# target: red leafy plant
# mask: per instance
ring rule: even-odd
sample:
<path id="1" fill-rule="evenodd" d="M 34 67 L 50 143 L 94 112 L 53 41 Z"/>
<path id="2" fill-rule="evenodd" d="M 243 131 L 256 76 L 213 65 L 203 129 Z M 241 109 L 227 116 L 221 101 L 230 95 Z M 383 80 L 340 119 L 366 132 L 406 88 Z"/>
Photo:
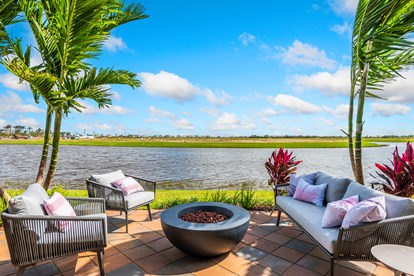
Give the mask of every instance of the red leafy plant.
<path id="1" fill-rule="evenodd" d="M 413 147 L 411 142 L 407 142 L 407 146 L 405 152 L 400 156 L 397 145 L 393 153 L 393 161 L 390 160 L 392 164 L 391 166 L 384 164 L 380 164 L 376 163 L 375 165 L 381 172 L 376 172 L 378 176 L 371 175 L 379 181 L 379 183 L 373 183 L 382 185 L 385 192 L 391 194 L 406 197 L 412 197 L 414 194 L 414 170 Z"/>
<path id="2" fill-rule="evenodd" d="M 270 158 L 265 164 L 265 166 L 270 177 L 268 184 L 274 189 L 276 185 L 281 184 L 285 184 L 289 182 L 289 178 L 290 174 L 294 174 L 296 171 L 296 166 L 303 161 L 301 160 L 296 160 L 296 156 L 293 156 L 293 151 L 289 153 L 288 150 L 283 150 L 285 149 L 281 148 L 277 151 L 277 150 L 273 151 Z"/>

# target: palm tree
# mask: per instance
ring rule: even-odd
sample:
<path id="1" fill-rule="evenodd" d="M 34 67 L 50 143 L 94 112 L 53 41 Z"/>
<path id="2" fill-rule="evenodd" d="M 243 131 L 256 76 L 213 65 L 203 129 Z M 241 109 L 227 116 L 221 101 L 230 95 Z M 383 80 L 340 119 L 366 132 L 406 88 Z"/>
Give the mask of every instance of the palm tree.
<path id="1" fill-rule="evenodd" d="M 414 2 L 411 0 L 360 0 L 357 9 L 354 23 L 352 45 L 351 86 L 347 136 L 349 143 L 349 151 L 352 167 L 356 181 L 362 184 L 364 183 L 362 164 L 362 135 L 364 123 L 363 118 L 364 105 L 366 97 L 381 98 L 376 95 L 375 91 L 381 90 L 384 84 L 394 81 L 397 77 L 401 77 L 400 72 L 407 69 L 414 64 L 414 43 L 410 38 L 414 30 Z M 354 118 L 354 102 L 357 97 L 357 110 Z M 355 147 L 353 138 L 354 132 L 354 119 L 356 124 L 355 135 Z"/>
<path id="2" fill-rule="evenodd" d="M 56 0 L 46 1 L 21 0 L 19 4 L 22 11 L 33 32 L 43 63 L 35 67 L 30 67 L 29 57 L 30 47 L 23 51 L 20 41 L 11 39 L 9 45 L 13 50 L 13 56 L 3 57 L 3 63 L 9 71 L 30 84 L 36 100 L 43 99 L 48 105 L 44 144 L 44 148 L 48 147 L 48 134 L 51 127 L 52 116 L 54 116 L 52 149 L 51 158 L 47 175 L 43 185 L 47 189 L 51 184 L 57 164 L 61 124 L 63 117 L 73 110 L 81 111 L 83 107 L 77 99 L 92 99 L 101 107 L 108 107 L 111 103 L 107 84 L 127 84 L 133 88 L 139 87 L 140 83 L 134 73 L 124 70 L 117 70 L 110 68 L 102 69 L 92 68 L 88 60 L 98 57 L 103 43 L 109 36 L 112 29 L 128 22 L 145 18 L 143 5 L 137 4 L 125 5 L 118 0 L 107 0 L 103 1 L 87 0 L 80 1 L 70 0 Z M 39 169 L 38 176 L 43 174 L 45 168 L 47 155 L 44 149 Z"/>

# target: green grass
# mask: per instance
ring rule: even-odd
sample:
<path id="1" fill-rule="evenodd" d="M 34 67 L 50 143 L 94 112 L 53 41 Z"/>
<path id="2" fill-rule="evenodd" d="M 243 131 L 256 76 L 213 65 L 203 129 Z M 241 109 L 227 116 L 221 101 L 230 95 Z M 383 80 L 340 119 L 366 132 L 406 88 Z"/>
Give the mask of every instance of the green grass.
<path id="1" fill-rule="evenodd" d="M 83 146 L 134 147 L 164 147 L 187 148 L 277 148 L 281 147 L 286 148 L 345 148 L 349 146 L 345 138 L 335 138 L 314 137 L 310 138 L 169 138 L 163 139 L 159 138 L 155 139 L 119 138 L 102 138 L 79 140 L 62 139 L 60 145 Z M 42 144 L 42 139 L 36 139 L 30 140 L 22 140 L 0 139 L 0 145 L 10 145 L 14 144 L 25 145 L 38 145 Z M 374 142 L 379 139 L 364 139 L 363 143 L 363 147 L 376 147 L 383 145 Z"/>
<path id="2" fill-rule="evenodd" d="M 151 208 L 158 209 L 164 209 L 179 204 L 198 201 L 213 201 L 212 199 L 218 200 L 218 199 L 222 198 L 225 203 L 227 199 L 232 199 L 241 191 L 249 191 L 247 190 L 157 190 L 155 202 L 151 203 Z M 273 191 L 253 190 L 255 199 L 255 205 L 249 209 L 269 209 L 273 207 Z M 63 190 L 60 186 L 56 186 L 48 191 L 48 195 L 52 195 L 55 191 L 59 192 L 66 197 L 88 197 L 87 190 Z M 13 197 L 22 194 L 25 190 L 6 190 L 12 198 Z M 6 207 L 3 202 L 0 201 L 0 209 L 4 210 Z M 245 199 L 246 203 L 251 203 L 251 199 Z M 234 203 L 233 201 L 228 203 Z"/>

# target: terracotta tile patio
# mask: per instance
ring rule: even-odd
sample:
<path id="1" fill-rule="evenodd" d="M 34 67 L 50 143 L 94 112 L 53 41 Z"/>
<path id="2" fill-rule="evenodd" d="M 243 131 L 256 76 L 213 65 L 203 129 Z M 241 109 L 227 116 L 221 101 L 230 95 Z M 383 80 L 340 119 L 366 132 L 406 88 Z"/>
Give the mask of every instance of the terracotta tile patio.
<path id="1" fill-rule="evenodd" d="M 321 250 L 297 227 L 284 216 L 280 227 L 276 227 L 276 215 L 270 217 L 268 212 L 252 212 L 248 233 L 240 244 L 228 254 L 214 258 L 204 259 L 190 256 L 174 247 L 165 237 L 160 224 L 159 216 L 162 211 L 154 211 L 154 221 L 148 221 L 147 211 L 138 210 L 130 213 L 129 234 L 125 234 L 124 218 L 117 212 L 107 212 L 109 225 L 108 246 L 105 252 L 105 270 L 108 275 L 210 275 L 218 276 L 235 275 L 289 275 L 296 276 L 329 275 L 329 263 L 327 258 Z M 27 269 L 24 275 L 99 275 L 95 253 L 88 252 L 37 264 Z M 335 274 L 340 276 L 377 275 L 394 275 L 393 271 L 379 263 L 363 262 L 341 262 L 336 264 Z M 4 232 L 0 230 L 0 275 L 14 275 L 15 270 L 10 261 Z"/>

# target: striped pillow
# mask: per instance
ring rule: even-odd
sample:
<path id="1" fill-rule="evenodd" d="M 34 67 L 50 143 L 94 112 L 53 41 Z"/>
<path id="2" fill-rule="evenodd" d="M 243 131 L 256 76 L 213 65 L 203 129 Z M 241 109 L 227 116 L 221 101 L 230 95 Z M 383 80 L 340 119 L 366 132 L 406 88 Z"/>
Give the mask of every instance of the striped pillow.
<path id="1" fill-rule="evenodd" d="M 45 199 L 44 202 L 44 207 L 48 215 L 55 216 L 76 216 L 76 214 L 74 210 L 67 200 L 59 193 L 55 192 L 49 199 Z M 69 221 L 59 221 L 59 223 L 55 226 L 60 230 L 58 231 L 64 232 L 69 229 L 71 222 Z"/>
<path id="2" fill-rule="evenodd" d="M 143 187 L 133 178 L 131 177 L 126 177 L 117 180 L 111 183 L 112 185 L 121 190 L 122 190 L 124 195 L 127 196 L 133 193 L 138 192 L 144 191 Z"/>

